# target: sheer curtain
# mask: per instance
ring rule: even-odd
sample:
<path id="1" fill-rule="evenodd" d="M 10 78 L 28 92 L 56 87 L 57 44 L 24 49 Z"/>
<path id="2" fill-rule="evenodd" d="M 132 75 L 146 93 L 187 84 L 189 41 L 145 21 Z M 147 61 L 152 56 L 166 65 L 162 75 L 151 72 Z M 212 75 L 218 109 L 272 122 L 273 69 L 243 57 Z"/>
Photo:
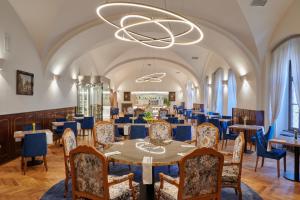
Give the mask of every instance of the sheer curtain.
<path id="1" fill-rule="evenodd" d="M 209 108 L 209 104 L 208 106 L 209 102 L 209 94 L 208 90 L 209 90 L 208 86 L 209 88 L 208 83 L 208 78 L 206 75 L 204 82 L 204 103 L 205 113 Z"/>
<path id="2" fill-rule="evenodd" d="M 289 42 L 286 42 L 280 46 L 273 52 L 272 57 L 272 61 L 270 71 L 269 88 L 268 93 L 269 91 L 269 116 L 270 124 L 272 124 L 277 121 L 276 120 L 278 116 L 283 102 L 283 98 L 287 83 L 288 76 L 289 56 Z"/>
<path id="3" fill-rule="evenodd" d="M 218 113 L 222 114 L 223 108 L 223 89 L 222 85 L 223 75 L 223 69 L 219 68 L 214 74 L 213 79 L 213 86 L 212 103 L 213 103 L 212 107 L 213 111 L 217 112 Z"/>
<path id="4" fill-rule="evenodd" d="M 292 73 L 295 90 L 296 97 L 298 105 L 300 105 L 300 39 L 299 37 L 290 40 L 290 57 L 292 69 Z"/>
<path id="5" fill-rule="evenodd" d="M 237 103 L 237 90 L 236 77 L 234 71 L 230 69 L 228 73 L 228 115 L 232 116 L 232 108 L 236 107 Z"/>
<path id="6" fill-rule="evenodd" d="M 186 86 L 186 108 L 188 109 L 192 109 L 193 107 L 194 94 L 193 89 L 193 85 L 192 81 L 188 80 Z"/>

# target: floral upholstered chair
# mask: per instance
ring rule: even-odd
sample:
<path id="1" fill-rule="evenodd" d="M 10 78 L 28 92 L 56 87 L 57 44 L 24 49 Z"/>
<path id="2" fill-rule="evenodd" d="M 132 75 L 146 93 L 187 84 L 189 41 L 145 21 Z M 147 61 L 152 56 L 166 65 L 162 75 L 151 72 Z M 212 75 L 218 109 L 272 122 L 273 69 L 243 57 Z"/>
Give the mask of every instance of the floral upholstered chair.
<path id="1" fill-rule="evenodd" d="M 196 136 L 196 146 L 199 148 L 205 147 L 209 148 L 213 148 L 216 150 L 218 149 L 219 135 L 219 131 L 217 127 L 210 123 L 203 123 L 197 127 Z"/>
<path id="2" fill-rule="evenodd" d="M 137 199 L 137 193 L 139 190 L 139 184 L 133 181 L 134 174 L 132 173 L 120 177 L 108 175 L 108 162 L 107 158 L 103 154 L 93 147 L 87 146 L 80 146 L 70 152 L 70 159 L 72 179 L 72 199 L 85 199 L 102 200 L 111 199 L 115 200 L 130 199 L 132 198 L 133 200 Z"/>
<path id="3" fill-rule="evenodd" d="M 243 159 L 243 152 L 245 144 L 244 135 L 243 133 L 240 133 L 238 137 L 235 140 L 234 148 L 233 153 L 225 153 L 223 152 L 224 155 L 227 155 L 232 156 L 230 161 L 225 161 L 224 164 L 222 176 L 222 187 L 227 187 L 234 188 L 237 193 L 238 193 L 239 199 L 240 200 L 242 199 L 241 182 L 242 161 Z"/>
<path id="4" fill-rule="evenodd" d="M 152 123 L 151 122 L 149 133 L 150 138 L 152 139 L 167 140 L 172 139 L 171 130 L 171 125 L 167 122 L 162 120 L 160 121 L 156 121 Z"/>
<path id="5" fill-rule="evenodd" d="M 113 123 L 104 121 L 100 121 L 96 123 L 94 127 L 93 134 L 94 144 L 96 148 L 101 147 L 101 148 L 105 148 L 109 146 L 110 144 L 114 143 L 117 139 L 115 136 L 115 127 Z"/>
<path id="6" fill-rule="evenodd" d="M 68 191 L 68 183 L 70 176 L 71 178 L 70 169 L 70 165 L 69 154 L 71 150 L 77 147 L 77 144 L 75 135 L 71 129 L 70 128 L 66 128 L 62 136 L 64 154 L 65 172 L 65 191 L 64 196 L 65 198 Z"/>
<path id="7" fill-rule="evenodd" d="M 221 199 L 221 183 L 222 171 L 224 160 L 224 156 L 220 153 L 213 149 L 209 148 L 201 148 L 194 151 L 181 159 L 179 163 L 180 171 L 179 178 L 173 178 L 162 173 L 160 173 L 160 182 L 155 184 L 155 191 L 158 199 L 168 200 L 185 199 Z"/>

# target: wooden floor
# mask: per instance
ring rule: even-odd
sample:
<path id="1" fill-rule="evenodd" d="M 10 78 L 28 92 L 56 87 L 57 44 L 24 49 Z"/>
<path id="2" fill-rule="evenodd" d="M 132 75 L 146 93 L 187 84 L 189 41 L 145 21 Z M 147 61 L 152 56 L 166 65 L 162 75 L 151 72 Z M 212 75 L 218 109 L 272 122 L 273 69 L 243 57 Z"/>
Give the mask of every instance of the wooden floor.
<path id="1" fill-rule="evenodd" d="M 53 145 L 49 147 L 48 154 L 48 172 L 45 171 L 43 165 L 28 168 L 26 175 L 21 175 L 20 164 L 20 159 L 17 159 L 1 166 L 0 167 L 0 200 L 31 200 L 38 199 L 53 185 L 64 178 L 64 169 L 63 152 L 62 147 Z M 263 168 L 259 168 L 255 174 L 254 170 L 255 160 L 255 153 L 251 154 L 244 155 L 244 160 L 242 176 L 242 181 L 248 185 L 263 197 L 263 199 L 270 200 L 276 200 L 283 199 L 285 200 L 300 199 L 300 184 L 289 181 L 281 176 L 278 180 L 276 172 L 276 161 L 267 159 L 265 160 L 265 164 Z M 290 152 L 287 159 L 287 170 L 293 170 L 293 156 Z M 92 144 L 90 138 L 86 137 L 83 139 L 79 136 L 79 144 L 85 144 L 89 143 Z M 232 142 L 230 147 L 230 144 L 226 150 L 230 150 L 232 146 Z M 283 167 L 281 171 L 283 174 Z"/>

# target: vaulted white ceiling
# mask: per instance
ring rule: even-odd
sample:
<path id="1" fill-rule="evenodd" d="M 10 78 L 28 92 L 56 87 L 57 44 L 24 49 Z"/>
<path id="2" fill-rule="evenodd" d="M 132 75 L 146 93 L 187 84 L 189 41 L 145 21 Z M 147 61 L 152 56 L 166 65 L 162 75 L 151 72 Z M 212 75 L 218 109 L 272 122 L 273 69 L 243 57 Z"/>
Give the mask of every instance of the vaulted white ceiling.
<path id="1" fill-rule="evenodd" d="M 123 66 L 132 77 L 138 76 L 133 71 L 129 71 L 128 66 L 139 66 L 137 59 L 157 60 L 161 63 L 168 62 L 170 67 L 181 66 L 178 70 L 189 75 L 197 82 L 203 81 L 206 74 L 211 72 L 218 67 L 232 68 L 241 75 L 251 72 L 258 73 L 265 54 L 269 46 L 270 39 L 277 24 L 294 0 L 269 0 L 265 7 L 250 7 L 251 0 L 137 0 L 129 2 L 142 3 L 164 8 L 180 14 L 192 20 L 201 27 L 204 33 L 204 41 L 196 45 L 185 47 L 174 47 L 168 50 L 160 51 L 118 41 L 113 37 L 114 29 L 97 18 L 95 9 L 106 1 L 95 0 L 8 0 L 18 15 L 32 37 L 45 68 L 53 73 L 58 74 L 69 71 L 73 74 L 83 73 L 88 74 L 92 73 L 115 76 L 111 72 Z M 185 80 L 174 78 L 179 82 Z M 192 57 L 199 57 L 195 61 Z"/>

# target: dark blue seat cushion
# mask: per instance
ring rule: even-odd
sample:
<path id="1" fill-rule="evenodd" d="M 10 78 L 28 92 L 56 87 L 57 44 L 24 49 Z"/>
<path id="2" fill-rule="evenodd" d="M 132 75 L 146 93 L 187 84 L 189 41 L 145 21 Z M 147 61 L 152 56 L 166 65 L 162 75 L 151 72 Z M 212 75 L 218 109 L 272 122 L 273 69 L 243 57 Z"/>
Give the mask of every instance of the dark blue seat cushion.
<path id="1" fill-rule="evenodd" d="M 264 157 L 278 160 L 281 159 L 281 158 L 286 156 L 286 151 L 282 149 L 272 149 L 271 151 L 266 153 Z"/>

